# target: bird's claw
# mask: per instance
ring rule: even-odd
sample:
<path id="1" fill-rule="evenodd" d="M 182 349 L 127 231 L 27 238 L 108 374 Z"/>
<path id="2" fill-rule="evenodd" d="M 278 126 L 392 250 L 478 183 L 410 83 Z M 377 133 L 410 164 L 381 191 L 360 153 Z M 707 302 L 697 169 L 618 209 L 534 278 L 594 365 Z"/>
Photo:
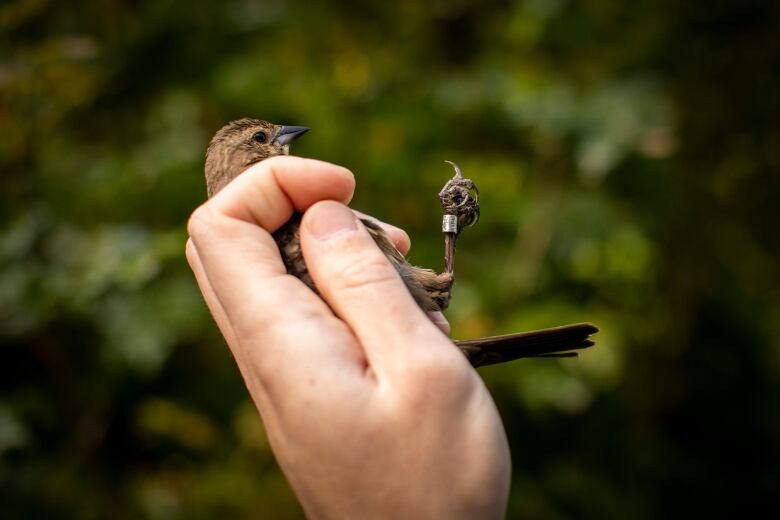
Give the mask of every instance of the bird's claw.
<path id="1" fill-rule="evenodd" d="M 440 192 L 439 195 L 445 214 L 456 215 L 458 222 L 458 229 L 472 225 L 478 221 L 479 217 L 479 191 L 472 180 L 464 177 L 460 168 L 456 163 L 449 161 L 445 161 L 455 169 L 455 174 L 444 186 Z"/>

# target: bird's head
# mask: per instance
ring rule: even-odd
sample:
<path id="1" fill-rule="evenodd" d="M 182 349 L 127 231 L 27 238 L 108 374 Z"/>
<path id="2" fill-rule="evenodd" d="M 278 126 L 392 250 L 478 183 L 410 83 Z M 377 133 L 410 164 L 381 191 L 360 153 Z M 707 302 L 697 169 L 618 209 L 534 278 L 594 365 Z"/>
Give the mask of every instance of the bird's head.
<path id="1" fill-rule="evenodd" d="M 290 143 L 306 132 L 309 128 L 297 126 L 276 125 L 263 120 L 244 118 L 229 123 L 222 127 L 211 140 L 206 153 L 205 172 L 208 196 L 211 197 L 249 166 L 269 157 L 288 154 Z"/>

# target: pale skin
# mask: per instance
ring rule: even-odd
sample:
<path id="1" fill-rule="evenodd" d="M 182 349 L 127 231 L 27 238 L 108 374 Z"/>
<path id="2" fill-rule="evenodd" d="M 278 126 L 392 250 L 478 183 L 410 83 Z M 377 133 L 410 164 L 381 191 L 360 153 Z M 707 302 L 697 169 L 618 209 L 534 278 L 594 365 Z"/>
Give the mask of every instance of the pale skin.
<path id="1" fill-rule="evenodd" d="M 399 276 L 347 205 L 355 189 L 353 173 L 339 166 L 313 160 L 285 156 L 271 158 L 254 165 L 193 213 L 188 226 L 187 257 L 206 301 L 231 350 L 264 423 L 275 456 L 309 518 L 502 518 L 505 512 L 510 478 L 510 458 L 505 432 L 495 406 L 481 379 L 436 323 L 417 306 Z M 322 299 L 286 272 L 271 233 L 288 220 L 295 209 L 304 213 L 301 229 L 302 251 Z M 409 239 L 400 229 L 385 227 L 401 252 L 409 249 Z"/>

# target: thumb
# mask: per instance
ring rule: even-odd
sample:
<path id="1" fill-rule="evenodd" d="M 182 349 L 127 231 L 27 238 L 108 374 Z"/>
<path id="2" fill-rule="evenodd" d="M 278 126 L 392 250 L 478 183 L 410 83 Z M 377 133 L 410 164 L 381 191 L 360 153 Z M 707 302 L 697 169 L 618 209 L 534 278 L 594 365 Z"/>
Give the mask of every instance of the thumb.
<path id="1" fill-rule="evenodd" d="M 304 215 L 301 228 L 301 244 L 307 267 L 321 295 L 339 317 L 348 324 L 364 349 L 369 363 L 377 370 L 408 366 L 413 358 L 433 354 L 440 359 L 443 352 L 458 354 L 449 341 L 417 305 L 396 270 L 376 245 L 364 226 L 345 205 L 331 201 L 322 201 L 309 208 Z"/>

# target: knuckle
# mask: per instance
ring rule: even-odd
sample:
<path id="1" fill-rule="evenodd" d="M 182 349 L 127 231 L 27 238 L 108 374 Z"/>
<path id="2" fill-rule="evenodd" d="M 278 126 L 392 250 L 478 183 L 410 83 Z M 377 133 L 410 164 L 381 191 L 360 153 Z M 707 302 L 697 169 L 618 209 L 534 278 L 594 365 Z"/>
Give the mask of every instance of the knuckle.
<path id="1" fill-rule="evenodd" d="M 190 237 L 197 238 L 206 234 L 213 228 L 215 219 L 214 211 L 210 208 L 208 204 L 204 204 L 197 208 L 191 215 L 187 224 L 187 231 Z"/>
<path id="2" fill-rule="evenodd" d="M 455 362 L 454 356 L 448 355 L 440 355 L 426 354 L 418 356 L 414 363 L 410 367 L 411 374 L 414 378 L 439 383 L 446 383 L 450 381 L 459 374 L 462 370 L 461 364 Z"/>
<path id="3" fill-rule="evenodd" d="M 449 354 L 440 352 L 416 356 L 406 369 L 403 386 L 406 390 L 406 399 L 413 404 L 418 401 L 427 407 L 433 401 L 439 401 L 445 399 L 458 398 L 464 390 L 470 387 L 469 381 L 472 374 L 462 359 L 457 358 L 460 354 L 456 352 Z"/>

